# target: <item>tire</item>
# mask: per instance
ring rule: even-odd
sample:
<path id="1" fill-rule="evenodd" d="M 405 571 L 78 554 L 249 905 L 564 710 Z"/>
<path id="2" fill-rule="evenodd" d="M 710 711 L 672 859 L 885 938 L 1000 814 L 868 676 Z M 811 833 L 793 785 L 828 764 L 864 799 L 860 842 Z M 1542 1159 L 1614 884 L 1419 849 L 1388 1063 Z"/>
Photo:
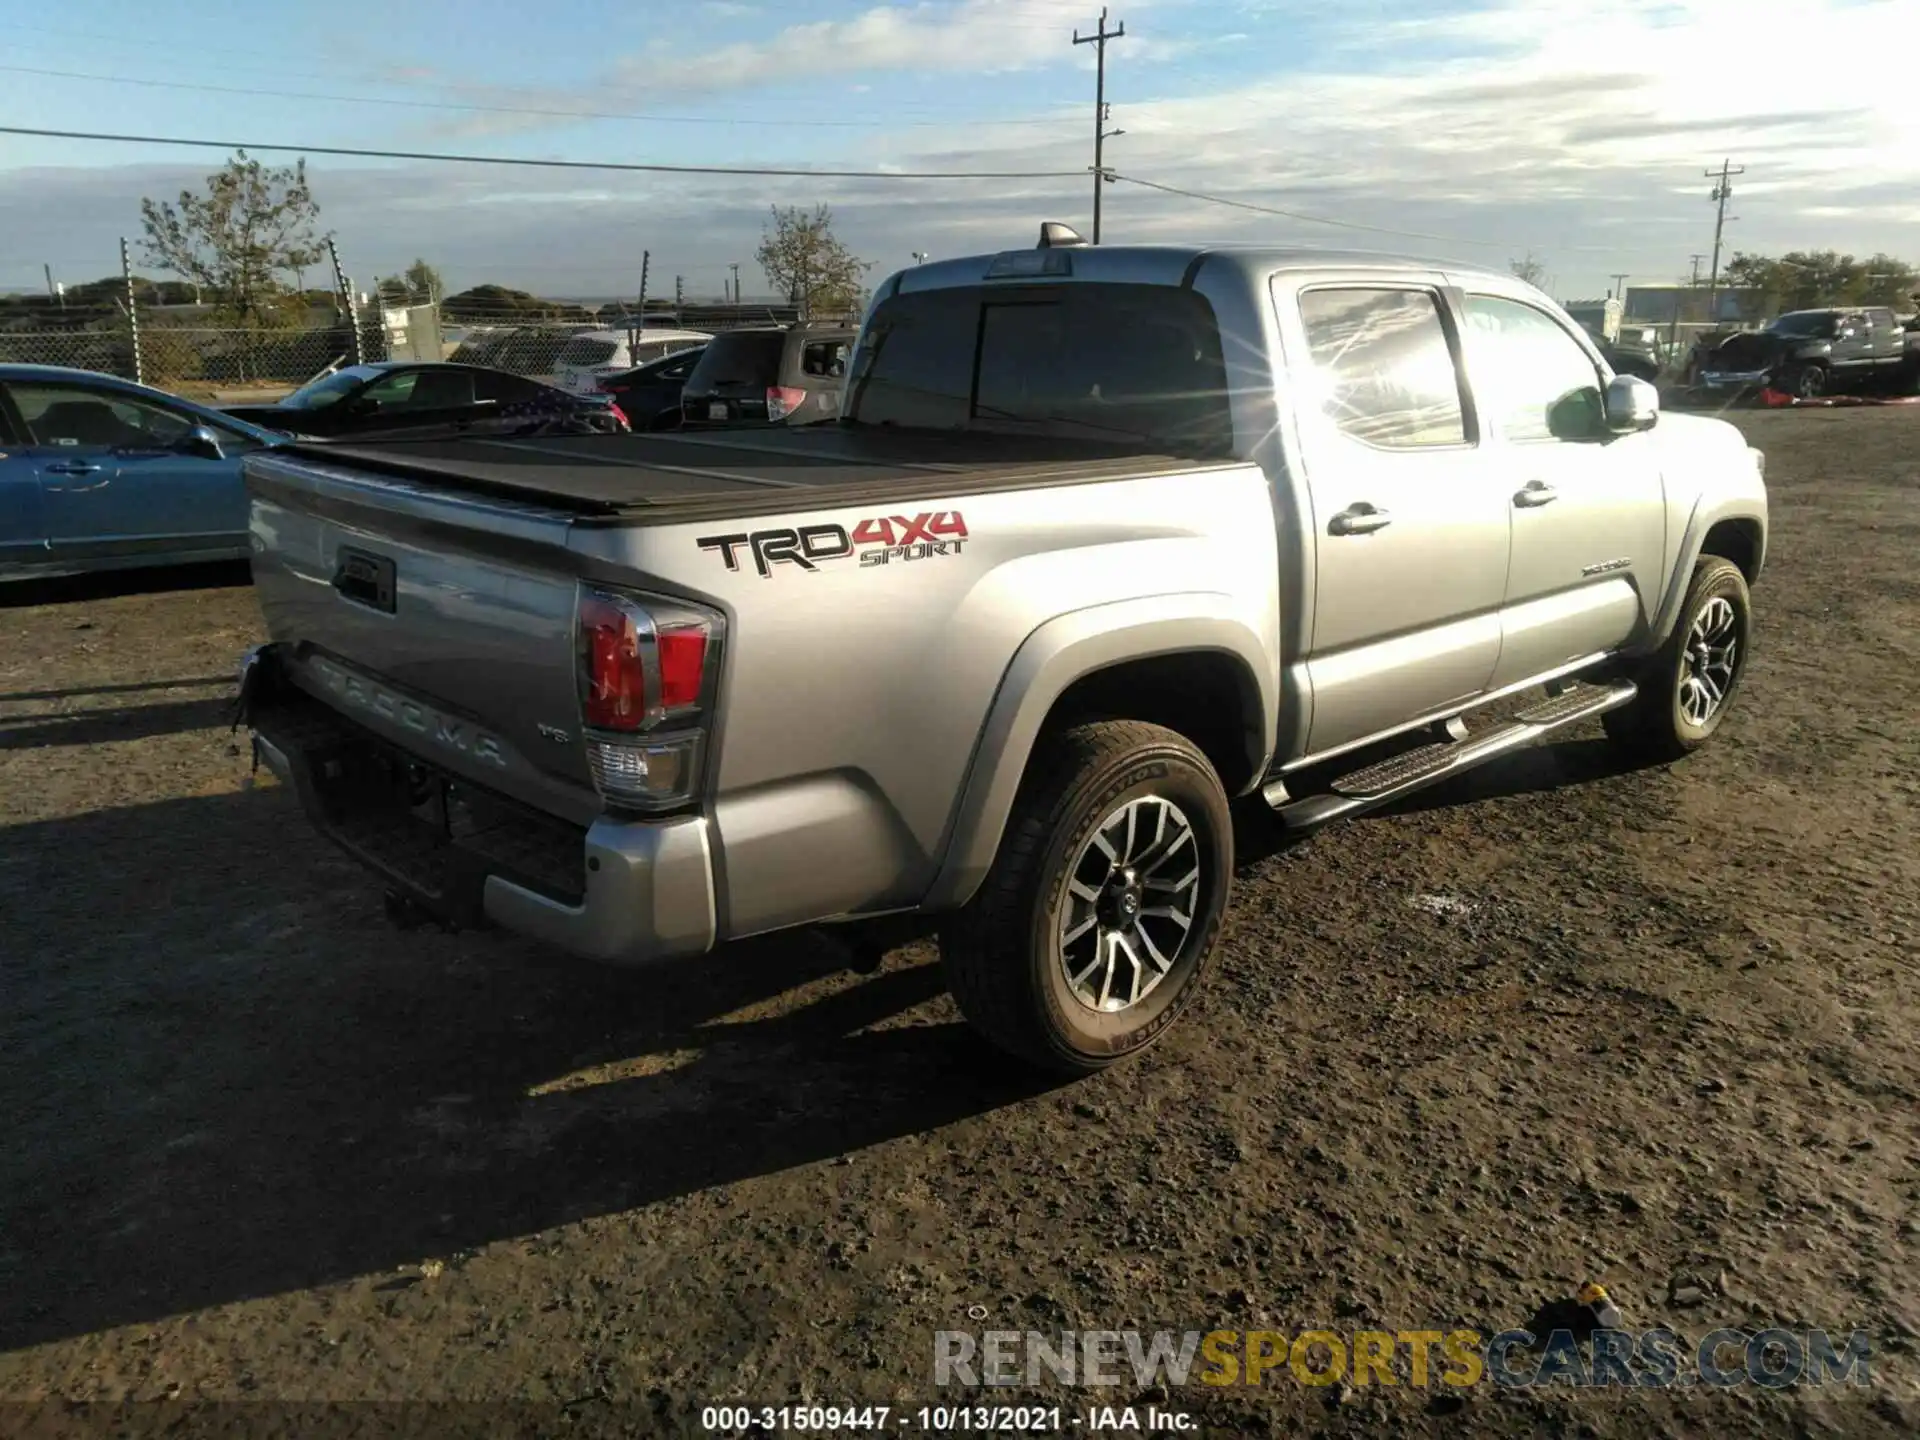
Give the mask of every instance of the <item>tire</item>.
<path id="1" fill-rule="evenodd" d="M 1825 395 L 1827 388 L 1827 373 L 1824 367 L 1816 363 L 1811 363 L 1792 368 L 1786 377 L 1790 394 L 1799 399 L 1818 399 Z"/>
<path id="2" fill-rule="evenodd" d="M 1069 1075 L 1090 1074 L 1146 1047 L 1171 1025 L 1193 996 L 1217 947 L 1232 882 L 1233 840 L 1227 797 L 1212 764 L 1188 739 L 1164 727 L 1117 719 L 1084 724 L 1047 736 L 1036 748 L 991 868 L 976 896 L 941 929 L 941 949 L 951 991 L 966 1018 L 994 1045 L 1038 1067 Z M 1173 889 L 1187 875 L 1177 861 L 1190 852 L 1199 860 L 1191 885 Z M 1128 859 L 1147 862 L 1124 868 L 1109 862 L 1103 843 Z M 1073 975 L 1091 960 L 1097 962 L 1076 991 Z M 1177 926 L 1182 902 L 1191 921 L 1184 931 Z M 1109 932 L 1125 937 L 1125 951 L 1111 945 Z M 1085 897 L 1090 890 L 1102 895 L 1097 907 Z"/>
<path id="3" fill-rule="evenodd" d="M 1722 557 L 1704 556 L 1698 563 L 1672 635 L 1634 677 L 1640 690 L 1631 704 L 1603 715 L 1603 724 L 1611 740 L 1631 755 L 1651 761 L 1671 761 L 1687 755 L 1712 738 L 1728 713 L 1745 673 L 1751 650 L 1751 607 L 1749 589 L 1738 567 Z M 1703 716 L 1699 707 L 1705 692 L 1688 684 L 1697 677 L 1720 695 Z M 1711 642 L 1724 632 L 1734 649 Z M 1729 665 L 1725 671 L 1712 661 L 1724 655 Z M 1722 624 L 1720 605 L 1731 611 L 1730 619 Z M 1701 654 L 1709 660 L 1701 675 Z M 1704 653 L 1695 639 L 1707 644 Z"/>

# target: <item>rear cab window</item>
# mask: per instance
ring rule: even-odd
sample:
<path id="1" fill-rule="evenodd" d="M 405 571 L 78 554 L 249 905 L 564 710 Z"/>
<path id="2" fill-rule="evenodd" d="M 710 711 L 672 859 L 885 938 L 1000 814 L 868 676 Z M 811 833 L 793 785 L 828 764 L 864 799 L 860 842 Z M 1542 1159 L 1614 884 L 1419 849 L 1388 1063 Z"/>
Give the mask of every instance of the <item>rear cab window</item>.
<path id="1" fill-rule="evenodd" d="M 1231 454 L 1233 430 L 1218 321 L 1204 297 L 1181 287 L 1108 283 L 969 287 L 896 295 L 875 308 L 855 357 L 844 414 L 853 423 L 917 428 L 993 430 L 1126 440 L 1177 453 Z"/>

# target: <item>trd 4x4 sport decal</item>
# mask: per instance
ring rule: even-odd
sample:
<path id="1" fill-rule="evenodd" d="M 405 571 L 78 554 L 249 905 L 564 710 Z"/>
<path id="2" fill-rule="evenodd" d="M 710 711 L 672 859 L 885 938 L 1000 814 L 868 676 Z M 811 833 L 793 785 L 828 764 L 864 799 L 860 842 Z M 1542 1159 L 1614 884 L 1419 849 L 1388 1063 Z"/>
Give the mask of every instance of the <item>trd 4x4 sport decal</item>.
<path id="1" fill-rule="evenodd" d="M 702 537 L 695 541 L 702 550 L 718 550 L 729 572 L 740 570 L 742 549 L 749 553 L 760 577 L 769 578 L 775 565 L 790 564 L 813 573 L 821 564 L 857 555 L 862 568 L 961 553 L 969 533 L 960 511 L 923 512 L 915 516 L 882 516 L 860 520 L 850 532 L 839 524 L 817 524 Z"/>

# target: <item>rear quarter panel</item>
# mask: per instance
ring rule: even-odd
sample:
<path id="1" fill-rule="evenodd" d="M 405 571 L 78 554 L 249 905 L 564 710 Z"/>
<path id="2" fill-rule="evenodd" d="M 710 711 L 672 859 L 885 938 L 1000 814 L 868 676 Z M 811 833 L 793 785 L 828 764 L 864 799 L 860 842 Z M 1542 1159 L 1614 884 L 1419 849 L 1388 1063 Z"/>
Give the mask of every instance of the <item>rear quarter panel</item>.
<path id="1" fill-rule="evenodd" d="M 749 530 L 739 523 L 577 533 L 576 539 L 725 611 L 729 624 L 712 783 L 723 934 L 736 936 L 834 914 L 902 907 L 920 902 L 937 872 L 976 758 L 976 748 L 1017 651 L 1043 624 L 1074 612 L 1161 595 L 1207 595 L 1195 608 L 1231 614 L 1263 668 L 1276 666 L 1275 539 L 1267 481 L 1253 465 L 1225 464 L 1204 472 L 978 495 L 882 510 L 810 511 L 755 519 L 752 530 L 831 524 L 867 538 L 890 527 L 896 540 L 943 512 L 966 536 L 938 536 L 946 551 L 912 555 L 871 539 L 843 558 L 757 567 L 744 544 L 730 569 L 717 538 Z"/>

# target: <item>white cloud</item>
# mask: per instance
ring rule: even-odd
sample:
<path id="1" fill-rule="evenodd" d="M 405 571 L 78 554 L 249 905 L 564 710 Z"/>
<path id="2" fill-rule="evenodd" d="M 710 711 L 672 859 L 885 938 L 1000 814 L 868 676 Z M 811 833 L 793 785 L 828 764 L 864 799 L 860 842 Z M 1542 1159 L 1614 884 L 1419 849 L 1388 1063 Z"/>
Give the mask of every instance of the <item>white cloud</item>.
<path id="1" fill-rule="evenodd" d="M 1395 21 L 1356 7 L 1326 48 L 1304 58 L 1274 6 L 1246 2 L 1232 16 L 1237 48 L 1271 46 L 1276 67 L 1260 80 L 1143 100 L 1145 74 L 1130 76 L 1106 159 L 1121 172 L 1261 204 L 1449 238 L 1402 239 L 1219 208 L 1118 184 L 1107 191 L 1107 239 L 1306 242 L 1412 249 L 1500 264 L 1531 249 L 1547 261 L 1564 290 L 1599 291 L 1613 269 L 1649 278 L 1678 276 L 1712 238 L 1705 170 L 1725 155 L 1743 165 L 1728 243 L 1761 251 L 1807 246 L 1913 254 L 1912 227 L 1920 217 L 1920 112 L 1899 85 L 1833 85 L 1911 30 L 1911 0 L 1803 0 L 1784 39 L 1763 0 L 1508 0 L 1472 13 Z M 917 248 L 944 255 L 1029 243 L 1040 218 L 1085 223 L 1092 181 L 937 183 L 598 176 L 483 170 L 350 171 L 331 161 L 313 167 L 329 222 L 368 272 L 426 254 L 467 282 L 483 279 L 573 293 L 627 285 L 639 247 L 653 247 L 656 276 L 685 269 L 691 286 L 716 290 L 727 260 L 749 260 L 767 204 L 832 202 L 848 239 L 887 270 Z M 831 75 L 837 87 L 905 73 L 926 76 L 929 99 L 985 71 L 1076 62 L 1064 38 L 1096 12 L 1082 0 L 962 0 L 962 4 L 869 6 L 843 19 L 798 25 L 656 66 L 646 90 L 743 94 L 798 74 Z M 1060 126 L 824 131 L 812 163 L 874 168 L 1079 170 L 1090 161 L 1080 113 Z M 31 232 L 9 236 L 17 253 L 114 253 L 112 237 L 134 222 L 138 195 L 179 188 L 127 179 L 112 231 L 77 237 L 100 194 L 70 211 L 36 201 L 27 175 L 0 176 L 0 203 Z M 1179 40 L 1177 0 L 1125 7 L 1145 38 Z M 1198 87 L 1211 72 L 1190 56 L 1184 74 Z M 578 92 L 554 103 L 591 104 Z"/>

